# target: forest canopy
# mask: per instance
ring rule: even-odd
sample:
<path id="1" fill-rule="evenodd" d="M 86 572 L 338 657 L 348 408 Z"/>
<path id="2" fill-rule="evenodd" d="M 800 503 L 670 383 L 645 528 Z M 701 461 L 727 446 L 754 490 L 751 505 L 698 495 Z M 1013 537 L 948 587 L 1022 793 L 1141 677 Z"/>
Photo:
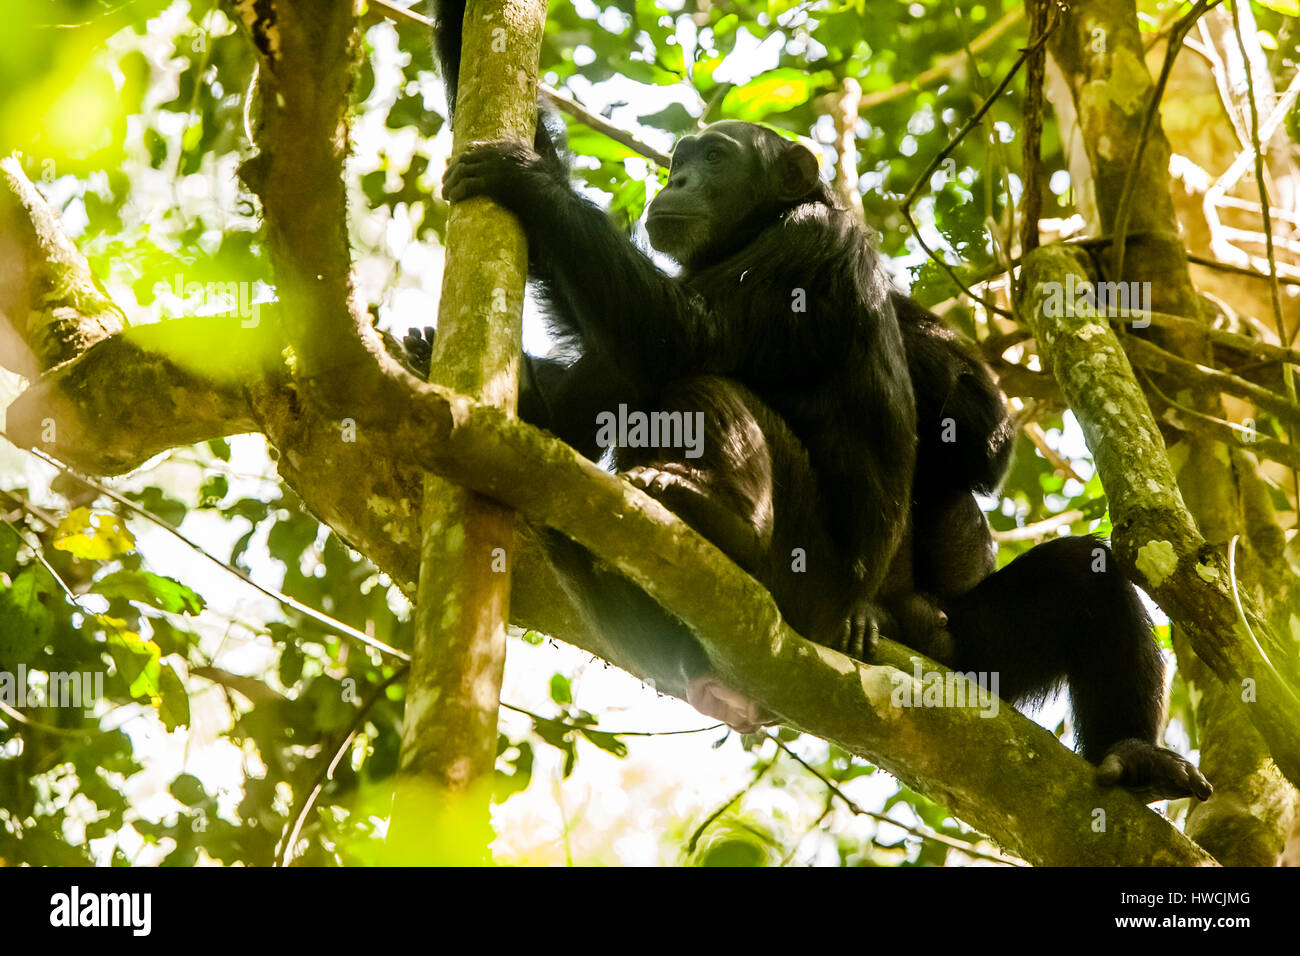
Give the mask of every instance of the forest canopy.
<path id="1" fill-rule="evenodd" d="M 1111 541 L 1124 572 L 1146 593 L 1167 667 L 1165 745 L 1197 761 L 1216 795 L 1155 804 L 1096 784 L 1062 699 L 1048 698 L 1030 716 L 889 707 L 891 681 L 923 660 L 887 639 L 869 665 L 801 640 L 754 581 L 641 493 L 505 413 L 494 387 L 519 350 L 457 284 L 501 285 L 529 353 L 558 349 L 523 285 L 524 244 L 504 213 L 453 212 L 440 187 L 454 142 L 423 3 L 0 0 L 12 40 L 0 60 L 0 746 L 0 864 L 362 865 L 393 860 L 398 781 L 488 746 L 481 798 L 490 834 L 452 815 L 405 846 L 411 862 L 493 860 L 506 864 L 937 865 L 1052 863 L 1275 865 L 1300 862 L 1300 561 L 1295 338 L 1300 320 L 1300 16 L 1295 0 L 1236 2 L 925 0 L 511 2 L 506 57 L 535 58 L 536 75 L 486 74 L 482 97 L 511 109 L 456 120 L 526 128 L 533 90 L 564 137 L 577 187 L 645 248 L 644 208 L 666 181 L 673 143 L 719 119 L 759 122 L 812 149 L 836 197 L 870 227 L 896 285 L 939 315 L 991 367 L 1017 428 L 1010 473 L 995 494 L 980 497 L 1004 566 L 1043 540 L 1089 533 Z M 529 529 L 547 525 L 581 541 L 693 627 L 721 671 L 784 719 L 756 734 L 738 734 L 699 715 L 592 629 L 542 559 Z M 426 596 L 435 556 L 447 589 L 477 587 L 466 567 L 477 547 L 509 556 L 483 606 L 506 658 L 504 683 L 482 683 L 462 727 L 440 726 L 426 648 L 446 623 Z M 454 373 L 417 382 L 399 343 L 410 328 L 445 327 L 453 303 L 471 338 Z M 455 507 L 472 550 L 439 531 Z"/>

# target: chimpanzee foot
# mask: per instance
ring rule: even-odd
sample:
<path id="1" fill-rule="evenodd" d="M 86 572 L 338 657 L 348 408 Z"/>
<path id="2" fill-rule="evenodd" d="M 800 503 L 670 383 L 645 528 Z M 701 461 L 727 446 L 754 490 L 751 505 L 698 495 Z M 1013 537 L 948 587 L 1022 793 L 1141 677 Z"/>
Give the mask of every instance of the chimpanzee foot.
<path id="1" fill-rule="evenodd" d="M 637 466 L 620 473 L 622 477 L 657 500 L 725 553 L 736 563 L 751 573 L 756 570 L 761 543 L 753 528 L 713 495 L 709 490 L 683 474 L 650 466 Z"/>
<path id="2" fill-rule="evenodd" d="M 688 684 L 688 702 L 703 714 L 719 719 L 740 733 L 756 733 L 767 723 L 773 722 L 773 718 L 763 712 L 757 703 L 727 687 L 712 677 L 697 677 Z"/>
<path id="3" fill-rule="evenodd" d="M 633 467 L 622 472 L 620 476 L 657 499 L 661 495 L 688 492 L 698 495 L 704 495 L 703 489 L 684 475 L 647 465 Z"/>
<path id="4" fill-rule="evenodd" d="M 956 644 L 948 628 L 948 617 L 933 599 L 920 594 L 911 594 L 901 597 L 891 598 L 884 603 L 890 618 L 881 624 L 885 635 L 949 667 L 955 667 L 957 662 Z"/>
<path id="5" fill-rule="evenodd" d="M 1191 796 L 1206 801 L 1213 792 L 1212 786 L 1195 766 L 1175 752 L 1136 738 L 1129 738 L 1118 742 L 1112 746 L 1098 767 L 1098 781 L 1105 786 L 1119 785 L 1131 790 L 1150 803 L 1159 800 Z"/>

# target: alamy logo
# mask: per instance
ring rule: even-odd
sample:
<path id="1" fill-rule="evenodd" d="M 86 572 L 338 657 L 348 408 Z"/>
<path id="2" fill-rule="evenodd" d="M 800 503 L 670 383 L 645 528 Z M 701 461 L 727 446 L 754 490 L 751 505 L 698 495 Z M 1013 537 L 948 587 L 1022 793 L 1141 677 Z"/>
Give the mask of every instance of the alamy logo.
<path id="1" fill-rule="evenodd" d="M 51 898 L 50 925 L 56 927 L 131 927 L 134 936 L 148 936 L 151 931 L 151 894 L 146 892 L 96 893 L 90 892 L 82 893 L 77 885 L 72 885 L 69 893 L 56 893 Z"/>
<path id="2" fill-rule="evenodd" d="M 1050 318 L 1085 316 L 1095 315 L 1108 318 L 1130 318 L 1133 328 L 1146 328 L 1152 323 L 1148 314 L 1151 306 L 1151 284 L 1147 282 L 1091 282 L 1079 279 L 1070 272 L 1063 283 L 1053 281 L 1043 283 L 1043 314 Z"/>
<path id="3" fill-rule="evenodd" d="M 93 705 L 104 696 L 104 672 L 49 672 L 44 684 L 29 685 L 26 664 L 19 664 L 16 672 L 0 671 L 0 702 L 19 710 L 32 707 L 82 708 L 86 717 L 93 717 Z"/>
<path id="4" fill-rule="evenodd" d="M 598 429 L 596 440 L 598 447 L 605 449 L 614 447 L 633 448 L 683 448 L 687 458 L 700 458 L 703 452 L 704 413 L 629 411 L 627 404 L 619 404 L 617 414 L 607 410 L 596 415 Z"/>
<path id="5" fill-rule="evenodd" d="M 163 280 L 155 285 L 155 294 L 172 293 L 177 299 L 190 303 L 189 307 L 197 315 L 218 315 L 233 314 L 239 317 L 243 328 L 257 328 L 260 323 L 261 301 L 254 301 L 259 291 L 259 283 L 247 282 L 184 282 L 182 274 L 177 273 L 174 278 L 174 285 L 170 286 Z"/>
<path id="6" fill-rule="evenodd" d="M 997 715 L 1000 701 L 998 672 L 981 672 L 923 671 L 921 661 L 915 660 L 912 678 L 902 673 L 895 676 L 891 702 L 898 707 L 955 707 L 978 706 L 983 717 L 993 717 Z"/>

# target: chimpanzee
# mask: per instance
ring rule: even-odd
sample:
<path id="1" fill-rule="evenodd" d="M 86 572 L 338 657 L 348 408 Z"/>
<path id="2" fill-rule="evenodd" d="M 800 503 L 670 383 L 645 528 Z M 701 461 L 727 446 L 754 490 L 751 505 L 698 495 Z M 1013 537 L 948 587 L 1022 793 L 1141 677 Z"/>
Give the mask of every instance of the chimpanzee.
<path id="1" fill-rule="evenodd" d="M 1158 798 L 1212 792 L 1195 766 L 1156 744 L 1163 710 L 1163 663 L 1142 604 L 1104 544 L 1088 536 L 1046 542 L 996 572 L 989 526 L 972 493 L 995 489 L 1007 468 L 1013 429 L 991 374 L 935 316 L 892 288 L 864 228 L 835 201 L 810 150 L 759 125 L 725 120 L 678 141 L 666 185 L 650 205 L 646 225 L 651 245 L 682 265 L 678 276 L 667 275 L 573 187 L 544 122 L 531 149 L 511 143 L 477 143 L 452 160 L 443 183 L 447 200 L 488 196 L 518 217 L 528 239 L 530 265 L 555 332 L 578 357 L 572 361 L 528 357 L 519 413 L 594 459 L 609 449 L 616 471 L 666 505 L 767 587 L 790 625 L 808 638 L 867 660 L 880 630 L 953 667 L 999 674 L 1002 693 L 1016 702 L 1041 698 L 1068 681 L 1081 753 L 1101 766 L 1100 777 Z M 687 628 L 630 583 L 558 533 L 542 534 L 550 557 L 576 598 L 646 674 L 737 729 L 754 730 L 764 721 L 758 706 L 713 679 L 704 650 Z M 632 410 L 702 427 L 702 441 L 684 442 L 680 423 L 667 444 L 630 441 L 604 448 L 600 419 Z M 438 43 L 450 101 L 455 102 L 464 3 L 439 0 Z M 416 333 L 407 343 L 427 358 L 428 345 Z"/>

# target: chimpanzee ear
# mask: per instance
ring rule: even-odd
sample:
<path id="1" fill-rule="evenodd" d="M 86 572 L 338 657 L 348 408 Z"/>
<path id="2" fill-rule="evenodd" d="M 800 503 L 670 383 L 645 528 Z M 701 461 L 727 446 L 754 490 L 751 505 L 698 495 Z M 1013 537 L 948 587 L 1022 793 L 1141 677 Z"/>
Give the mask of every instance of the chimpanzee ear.
<path id="1" fill-rule="evenodd" d="M 819 164 L 815 155 L 805 147 L 797 143 L 789 143 L 778 161 L 777 176 L 778 195 L 783 200 L 793 201 L 805 197 L 819 182 Z"/>

